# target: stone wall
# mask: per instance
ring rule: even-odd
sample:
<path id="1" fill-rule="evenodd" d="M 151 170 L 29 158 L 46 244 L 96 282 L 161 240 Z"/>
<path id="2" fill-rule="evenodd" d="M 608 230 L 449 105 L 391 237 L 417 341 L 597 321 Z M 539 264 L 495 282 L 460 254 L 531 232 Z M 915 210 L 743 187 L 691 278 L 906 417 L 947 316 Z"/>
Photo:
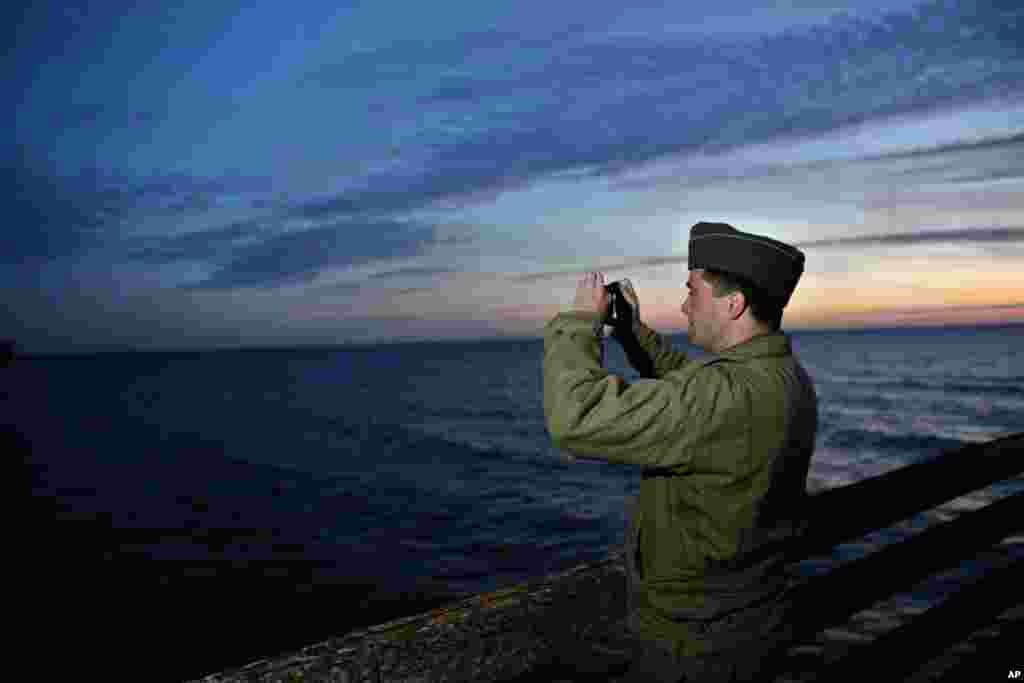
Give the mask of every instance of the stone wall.
<path id="1" fill-rule="evenodd" d="M 544 665 L 554 654 L 596 634 L 622 619 L 625 613 L 625 576 L 620 554 L 612 554 L 608 559 L 491 592 L 470 597 L 428 612 L 391 621 L 321 642 L 286 656 L 257 661 L 240 668 L 203 677 L 201 683 L 328 681 L 342 683 L 420 683 L 450 681 L 494 682 L 511 679 Z"/>

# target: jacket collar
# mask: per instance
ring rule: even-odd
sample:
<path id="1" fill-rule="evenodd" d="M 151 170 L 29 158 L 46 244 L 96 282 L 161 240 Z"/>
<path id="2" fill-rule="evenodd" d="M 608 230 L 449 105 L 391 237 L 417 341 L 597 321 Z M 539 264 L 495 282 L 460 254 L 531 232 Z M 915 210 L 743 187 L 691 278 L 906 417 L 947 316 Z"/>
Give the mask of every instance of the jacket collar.
<path id="1" fill-rule="evenodd" d="M 735 360 L 747 360 L 756 358 L 781 357 L 792 355 L 791 339 L 783 331 L 778 331 L 757 336 L 737 345 L 717 353 L 717 357 Z"/>

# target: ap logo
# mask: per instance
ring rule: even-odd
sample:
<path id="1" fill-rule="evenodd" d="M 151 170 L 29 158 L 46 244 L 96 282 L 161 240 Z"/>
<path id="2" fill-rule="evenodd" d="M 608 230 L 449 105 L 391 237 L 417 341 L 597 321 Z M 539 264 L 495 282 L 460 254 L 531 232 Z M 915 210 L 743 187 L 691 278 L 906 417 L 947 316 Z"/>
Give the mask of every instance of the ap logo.
<path id="1" fill-rule="evenodd" d="M 1022 670 L 1011 670 L 1008 675 L 1008 679 L 1013 679 L 1022 680 Z"/>

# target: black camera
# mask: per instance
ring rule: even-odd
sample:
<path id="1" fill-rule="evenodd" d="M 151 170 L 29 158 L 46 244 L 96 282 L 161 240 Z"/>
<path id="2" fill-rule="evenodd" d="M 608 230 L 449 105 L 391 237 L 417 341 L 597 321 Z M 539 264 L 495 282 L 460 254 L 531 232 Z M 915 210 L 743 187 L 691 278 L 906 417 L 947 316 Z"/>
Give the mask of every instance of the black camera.
<path id="1" fill-rule="evenodd" d="M 613 326 L 612 336 L 620 342 L 627 359 L 643 378 L 656 378 L 656 373 L 652 359 L 641 346 L 636 336 L 633 326 L 636 315 L 636 311 L 623 294 L 619 280 L 604 286 L 610 297 L 610 306 L 601 324 Z"/>
<path id="2" fill-rule="evenodd" d="M 635 313 L 633 308 L 624 295 L 620 286 L 620 280 L 605 285 L 605 289 L 610 295 L 610 305 L 602 323 L 613 327 L 616 333 L 631 332 Z"/>

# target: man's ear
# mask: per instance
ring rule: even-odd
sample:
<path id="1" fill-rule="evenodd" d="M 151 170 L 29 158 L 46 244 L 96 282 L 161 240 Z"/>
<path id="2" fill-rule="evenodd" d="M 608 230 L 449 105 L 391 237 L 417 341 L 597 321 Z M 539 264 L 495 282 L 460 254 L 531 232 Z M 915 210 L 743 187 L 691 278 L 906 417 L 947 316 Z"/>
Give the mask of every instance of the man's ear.
<path id="1" fill-rule="evenodd" d="M 741 291 L 737 290 L 729 295 L 730 300 L 729 304 L 730 308 L 730 315 L 733 319 L 737 319 L 742 316 L 743 312 L 747 307 L 747 303 L 745 295 Z"/>

